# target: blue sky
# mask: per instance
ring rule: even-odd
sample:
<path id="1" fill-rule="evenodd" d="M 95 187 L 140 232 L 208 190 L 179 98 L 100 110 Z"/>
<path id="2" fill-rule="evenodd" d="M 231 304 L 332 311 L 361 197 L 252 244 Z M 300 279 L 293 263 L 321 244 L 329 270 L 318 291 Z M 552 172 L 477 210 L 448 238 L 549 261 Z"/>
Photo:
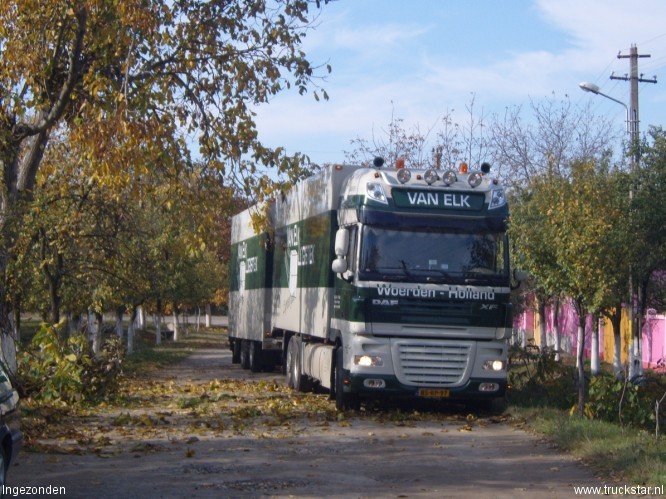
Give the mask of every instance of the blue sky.
<path id="1" fill-rule="evenodd" d="M 604 93 L 629 104 L 629 82 L 609 80 L 612 72 L 619 76 L 629 72 L 629 59 L 617 59 L 618 52 L 628 56 L 632 44 L 637 45 L 639 53 L 652 56 L 639 59 L 639 71 L 646 78 L 657 77 L 658 84 L 640 83 L 639 104 L 641 133 L 651 125 L 666 125 L 666 0 L 337 0 L 325 6 L 314 30 L 307 35 L 304 49 L 314 63 L 331 64 L 333 71 L 321 84 L 331 98 L 317 103 L 311 95 L 300 96 L 295 92 L 284 92 L 256 111 L 260 138 L 271 147 L 284 146 L 290 154 L 301 150 L 317 163 L 342 162 L 352 139 L 380 135 L 393 116 L 403 119 L 406 129 L 418 125 L 422 130 L 430 128 L 449 112 L 461 124 L 468 118 L 465 108 L 474 96 L 474 109 L 485 115 L 503 112 L 506 107 L 529 107 L 530 102 L 549 97 L 566 98 L 582 106 L 591 98 L 596 113 L 610 116 L 624 130 L 625 110 L 618 104 L 578 89 L 581 80 L 598 84 Z"/>

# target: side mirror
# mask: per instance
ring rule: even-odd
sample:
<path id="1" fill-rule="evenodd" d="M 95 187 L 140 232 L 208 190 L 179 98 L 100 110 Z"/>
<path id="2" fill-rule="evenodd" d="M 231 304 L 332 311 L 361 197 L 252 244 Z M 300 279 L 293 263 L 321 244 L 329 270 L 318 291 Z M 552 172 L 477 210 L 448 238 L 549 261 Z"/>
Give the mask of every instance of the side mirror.
<path id="1" fill-rule="evenodd" d="M 341 228 L 336 231 L 334 249 L 336 258 L 332 263 L 332 271 L 337 274 L 345 273 L 348 269 L 346 258 L 349 242 L 349 232 L 346 228 Z"/>
<path id="2" fill-rule="evenodd" d="M 349 231 L 344 228 L 340 228 L 336 233 L 334 250 L 337 257 L 342 257 L 347 255 L 349 242 Z"/>
<path id="3" fill-rule="evenodd" d="M 516 285 L 511 284 L 511 289 L 514 290 L 520 288 L 521 284 L 529 279 L 529 273 L 526 272 L 521 270 L 515 269 L 514 269 L 513 273 L 513 277 L 517 283 Z"/>
<path id="4" fill-rule="evenodd" d="M 337 274 L 341 274 L 346 272 L 347 270 L 347 263 L 345 259 L 343 258 L 338 257 L 332 262 L 332 266 L 331 267 L 333 272 Z"/>
<path id="5" fill-rule="evenodd" d="M 517 281 L 522 282 L 527 281 L 529 278 L 529 274 L 526 272 L 521 270 L 515 269 L 513 275 L 514 273 L 514 277 Z"/>

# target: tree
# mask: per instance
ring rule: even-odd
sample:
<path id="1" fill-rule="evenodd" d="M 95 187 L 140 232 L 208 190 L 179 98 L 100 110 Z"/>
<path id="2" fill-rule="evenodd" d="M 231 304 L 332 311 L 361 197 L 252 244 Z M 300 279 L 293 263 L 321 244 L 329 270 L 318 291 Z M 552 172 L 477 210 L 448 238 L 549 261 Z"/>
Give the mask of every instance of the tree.
<path id="1" fill-rule="evenodd" d="M 617 236 L 624 221 L 624 213 L 618 199 L 622 191 L 618 187 L 618 176 L 602 163 L 579 161 L 566 166 L 571 176 L 566 178 L 554 173 L 546 177 L 534 177 L 513 206 L 509 230 L 521 262 L 527 270 L 544 289 L 554 294 L 562 293 L 573 301 L 579 318 L 577 359 L 578 375 L 578 414 L 583 415 L 586 397 L 586 378 L 583 360 L 586 320 L 590 314 L 598 314 L 609 304 L 618 301 L 616 293 L 628 276 L 626 267 L 618 266 L 617 262 L 622 260 Z"/>
<path id="2" fill-rule="evenodd" d="M 467 121 L 460 123 L 454 121 L 453 114 L 454 110 L 447 110 L 443 118 L 424 132 L 418 124 L 409 129 L 404 128 L 404 119 L 393 115 L 386 129 L 380 135 L 373 135 L 371 140 L 359 137 L 350 142 L 355 148 L 344 153 L 348 162 L 370 164 L 375 157 L 382 157 L 388 165 L 394 165 L 398 159 L 403 159 L 409 168 L 425 168 L 434 167 L 440 169 L 454 168 L 460 162 L 464 161 L 478 166 L 485 160 L 490 139 L 484 135 L 485 118 L 483 114 L 477 116 L 474 106 L 475 102 L 475 94 L 466 106 L 468 117 Z"/>
<path id="3" fill-rule="evenodd" d="M 184 2 L 129 0 L 121 2 L 82 0 L 64 2 L 35 0 L 6 0 L 0 4 L 0 166 L 3 180 L 0 192 L 0 330 L 8 335 L 11 306 L 7 299 L 6 273 L 24 212 L 22 201 L 30 197 L 45 153 L 55 132 L 60 131 L 81 148 L 80 161 L 93 167 L 96 179 L 111 184 L 134 185 L 136 178 L 157 165 L 172 164 L 172 159 L 189 161 L 194 153 L 203 158 L 208 168 L 228 173 L 228 167 L 252 177 L 260 163 L 284 173 L 302 166 L 302 156 L 285 157 L 282 150 L 269 150 L 259 141 L 251 107 L 268 101 L 274 94 L 294 85 L 302 95 L 314 87 L 315 98 L 327 94 L 316 86 L 317 71 L 299 47 L 311 26 L 313 2 L 305 0 L 192 1 Z"/>
<path id="4" fill-rule="evenodd" d="M 642 145 L 639 166 L 633 174 L 632 182 L 634 186 L 628 218 L 630 225 L 630 242 L 626 248 L 630 258 L 636 294 L 636 323 L 631 352 L 633 356 L 630 366 L 630 377 L 641 373 L 641 353 L 638 347 L 644 318 L 649 304 L 658 294 L 663 293 L 662 282 L 662 275 L 666 267 L 666 132 L 660 128 L 652 128 L 649 133 L 649 140 Z"/>
<path id="5" fill-rule="evenodd" d="M 548 173 L 567 178 L 570 174 L 570 164 L 581 159 L 595 158 L 609 161 L 613 145 L 619 140 L 620 134 L 612 128 L 608 119 L 593 114 L 590 107 L 580 108 L 572 105 L 568 98 L 559 101 L 554 97 L 530 103 L 529 119 L 525 120 L 523 108 L 519 107 L 508 108 L 503 116 L 495 116 L 491 122 L 489 134 L 493 159 L 500 171 L 500 176 L 505 184 L 518 187 L 526 185 L 534 178 Z"/>

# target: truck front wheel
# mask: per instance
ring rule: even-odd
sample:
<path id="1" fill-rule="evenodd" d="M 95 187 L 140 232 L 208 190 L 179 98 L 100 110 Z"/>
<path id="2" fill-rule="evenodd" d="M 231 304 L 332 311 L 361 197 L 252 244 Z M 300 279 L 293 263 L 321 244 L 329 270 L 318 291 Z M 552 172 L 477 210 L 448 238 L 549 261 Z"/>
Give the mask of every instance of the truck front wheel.
<path id="1" fill-rule="evenodd" d="M 336 350 L 336 357 L 334 377 L 334 386 L 336 410 L 340 411 L 351 410 L 358 410 L 360 407 L 360 400 L 358 394 L 344 393 L 344 380 L 345 376 L 344 372 L 343 351 L 342 346 Z"/>

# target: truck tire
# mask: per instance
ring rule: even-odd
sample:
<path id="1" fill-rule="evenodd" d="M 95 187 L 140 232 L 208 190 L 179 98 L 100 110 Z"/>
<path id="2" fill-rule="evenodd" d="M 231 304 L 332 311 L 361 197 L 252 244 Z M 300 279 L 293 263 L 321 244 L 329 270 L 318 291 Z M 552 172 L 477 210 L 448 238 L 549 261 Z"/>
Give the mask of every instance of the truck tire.
<path id="1" fill-rule="evenodd" d="M 232 339 L 231 342 L 232 360 L 232 364 L 239 364 L 241 360 L 241 341 L 237 339 Z"/>
<path id="2" fill-rule="evenodd" d="M 262 348 L 261 343 L 256 341 L 251 341 L 249 347 L 249 368 L 251 372 L 256 373 L 260 372 L 262 368 Z"/>
<path id="3" fill-rule="evenodd" d="M 289 341 L 287 345 L 287 351 L 284 364 L 284 369 L 285 379 L 288 387 L 294 389 L 294 370 L 293 366 L 296 361 L 297 357 L 297 351 L 296 353 L 297 345 L 296 340 L 294 336 L 292 336 Z"/>
<path id="4" fill-rule="evenodd" d="M 249 355 L 250 345 L 247 340 L 242 340 L 240 348 L 240 365 L 242 369 L 250 369 L 250 362 Z"/>
<path id="5" fill-rule="evenodd" d="M 340 346 L 336 351 L 336 357 L 334 379 L 335 401 L 336 411 L 357 410 L 360 408 L 360 400 L 358 394 L 344 393 L 344 373 L 343 350 Z"/>
<path id="6" fill-rule="evenodd" d="M 291 387 L 295 390 L 301 392 L 308 392 L 312 390 L 312 383 L 308 377 L 302 373 L 301 352 L 302 344 L 300 338 L 296 336 L 292 336 L 289 343 L 287 356 L 288 364 L 288 385 L 291 379 Z"/>

